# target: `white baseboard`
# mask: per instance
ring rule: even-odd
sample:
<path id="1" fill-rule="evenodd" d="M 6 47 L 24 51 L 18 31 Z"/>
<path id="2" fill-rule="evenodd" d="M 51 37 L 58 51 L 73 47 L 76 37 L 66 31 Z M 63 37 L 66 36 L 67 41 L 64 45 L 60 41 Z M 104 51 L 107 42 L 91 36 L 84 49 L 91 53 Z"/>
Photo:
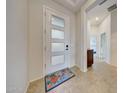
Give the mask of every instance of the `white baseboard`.
<path id="1" fill-rule="evenodd" d="M 71 64 L 73 65 L 70 65 L 70 68 L 75 66 L 75 64 Z"/>
<path id="2" fill-rule="evenodd" d="M 81 70 L 79 71 L 86 72 L 87 72 L 87 69 L 84 70 L 82 69 L 77 65 L 74 66 L 76 66 Z"/>
<path id="3" fill-rule="evenodd" d="M 86 69 L 84 70 L 83 71 L 83 72 L 87 72 L 89 70 Z"/>
<path id="4" fill-rule="evenodd" d="M 111 66 L 117 67 L 117 65 L 113 64 L 110 63 Z"/>
<path id="5" fill-rule="evenodd" d="M 87 72 L 87 69 L 79 69 L 83 72 Z"/>
<path id="6" fill-rule="evenodd" d="M 25 92 L 23 93 L 27 93 L 28 88 L 31 82 L 44 78 L 42 77 L 38 77 L 38 78 L 31 80 L 29 82 L 28 81 L 26 85 Z"/>
<path id="7" fill-rule="evenodd" d="M 80 67 L 76 64 L 74 65 L 80 69 Z"/>
<path id="8" fill-rule="evenodd" d="M 34 79 L 29 81 L 31 83 L 32 82 L 43 78 L 43 76 L 39 77 L 38 77 Z"/>
<path id="9" fill-rule="evenodd" d="M 30 82 L 27 82 L 25 90 L 25 93 L 27 93 L 27 92 Z"/>

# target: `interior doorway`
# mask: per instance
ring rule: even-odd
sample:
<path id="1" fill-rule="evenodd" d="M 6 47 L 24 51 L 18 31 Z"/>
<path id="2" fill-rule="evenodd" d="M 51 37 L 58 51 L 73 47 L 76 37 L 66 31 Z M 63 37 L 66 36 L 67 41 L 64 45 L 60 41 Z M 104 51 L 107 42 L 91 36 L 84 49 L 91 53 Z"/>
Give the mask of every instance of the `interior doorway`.
<path id="1" fill-rule="evenodd" d="M 110 46 L 111 40 L 110 42 L 111 38 L 111 12 L 116 9 L 116 1 L 110 2 L 112 1 L 106 0 L 105 2 L 101 4 L 100 1 L 98 3 L 97 1 L 87 8 L 86 14 L 87 16 L 86 15 L 87 21 L 87 49 L 93 49 L 94 53 L 94 63 L 97 62 L 104 62 L 109 63 L 110 61 Z M 113 8 L 111 10 L 111 7 L 115 7 Z"/>
<path id="2" fill-rule="evenodd" d="M 93 37 L 90 37 L 90 49 L 93 49 L 94 53 L 93 51 L 94 55 L 94 59 L 95 58 L 98 56 L 96 55 L 97 51 L 97 38 L 95 36 L 91 36 Z"/>

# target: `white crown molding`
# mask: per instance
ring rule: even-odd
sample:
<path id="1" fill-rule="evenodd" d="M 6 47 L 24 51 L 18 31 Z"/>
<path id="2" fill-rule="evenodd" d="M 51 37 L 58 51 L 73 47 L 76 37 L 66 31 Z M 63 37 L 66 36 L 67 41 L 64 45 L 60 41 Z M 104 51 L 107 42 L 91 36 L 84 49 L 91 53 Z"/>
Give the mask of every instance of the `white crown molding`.
<path id="1" fill-rule="evenodd" d="M 73 12 L 77 12 L 81 7 L 87 0 L 52 0 L 55 2 L 62 5 L 63 6 L 67 8 Z"/>

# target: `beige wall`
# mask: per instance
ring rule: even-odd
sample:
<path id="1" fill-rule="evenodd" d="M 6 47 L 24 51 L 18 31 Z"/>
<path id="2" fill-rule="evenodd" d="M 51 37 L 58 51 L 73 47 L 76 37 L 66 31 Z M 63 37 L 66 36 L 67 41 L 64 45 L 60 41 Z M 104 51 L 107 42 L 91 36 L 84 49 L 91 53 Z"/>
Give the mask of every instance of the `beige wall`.
<path id="1" fill-rule="evenodd" d="M 111 16 L 111 64 L 115 66 L 117 66 L 117 10 L 113 10 L 115 11 L 112 11 Z"/>
<path id="2" fill-rule="evenodd" d="M 71 35 L 70 33 L 71 39 L 71 54 L 70 52 L 71 60 L 71 65 L 72 67 L 75 63 L 75 14 L 71 12 L 65 8 L 60 5 L 56 3 L 51 0 L 29 0 L 29 63 L 30 61 L 29 66 L 29 75 L 30 81 L 40 78 L 44 75 L 42 75 L 43 73 L 43 29 L 42 31 L 43 27 L 43 8 L 42 10 L 43 5 L 46 5 L 61 12 L 70 16 L 70 27 Z"/>
<path id="3" fill-rule="evenodd" d="M 7 28 L 6 35 L 7 39 L 6 41 L 7 45 L 6 50 L 7 48 L 6 61 L 7 59 L 6 66 L 7 69 L 6 74 L 6 89 L 7 93 L 25 93 L 28 85 L 28 71 L 27 48 L 27 15 L 27 0 L 7 0 L 7 17 L 6 15 L 7 21 L 7 25 L 6 30 Z"/>

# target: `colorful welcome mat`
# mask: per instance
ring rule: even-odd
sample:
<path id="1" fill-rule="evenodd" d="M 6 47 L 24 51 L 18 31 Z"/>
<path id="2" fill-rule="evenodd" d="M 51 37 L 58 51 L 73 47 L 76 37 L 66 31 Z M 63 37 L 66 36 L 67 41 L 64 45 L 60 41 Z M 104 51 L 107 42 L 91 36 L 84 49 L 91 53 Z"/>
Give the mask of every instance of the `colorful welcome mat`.
<path id="1" fill-rule="evenodd" d="M 61 70 L 50 74 L 45 77 L 45 86 L 46 92 L 47 92 L 59 85 L 68 80 L 74 76 L 75 76 L 69 68 L 68 68 Z"/>

